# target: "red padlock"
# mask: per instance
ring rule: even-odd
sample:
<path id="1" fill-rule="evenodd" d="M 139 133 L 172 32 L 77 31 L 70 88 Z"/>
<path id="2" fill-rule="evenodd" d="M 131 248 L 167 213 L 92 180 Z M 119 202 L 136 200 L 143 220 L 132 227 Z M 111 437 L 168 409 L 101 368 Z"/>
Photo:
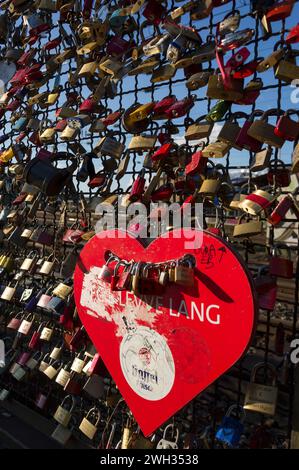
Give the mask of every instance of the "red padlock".
<path id="1" fill-rule="evenodd" d="M 88 19 L 90 18 L 93 6 L 93 0 L 84 0 L 83 8 L 82 13 L 84 19 Z"/>
<path id="2" fill-rule="evenodd" d="M 269 310 L 273 310 L 275 307 L 277 295 L 277 286 L 276 279 L 271 276 L 265 272 L 265 268 L 262 268 L 259 272 L 257 276 L 254 280 L 255 282 L 255 286 L 258 296 L 258 302 L 261 309 Z"/>
<path id="3" fill-rule="evenodd" d="M 155 104 L 153 108 L 153 117 L 157 119 L 165 117 L 165 111 L 175 104 L 177 100 L 175 96 L 176 95 L 171 95 L 164 98 Z"/>
<path id="4" fill-rule="evenodd" d="M 235 79 L 243 79 L 252 75 L 256 72 L 257 67 L 261 60 L 257 59 L 249 62 L 237 68 L 233 71 L 232 76 Z"/>
<path id="5" fill-rule="evenodd" d="M 88 182 L 88 186 L 91 188 L 94 188 L 103 186 L 106 180 L 106 175 L 101 172 L 99 172 Z"/>
<path id="6" fill-rule="evenodd" d="M 198 151 L 194 153 L 193 152 L 190 163 L 187 164 L 185 168 L 185 172 L 186 176 L 192 176 L 196 174 L 201 174 L 205 170 L 207 163 L 208 159 L 203 157 L 202 152 L 203 151 Z"/>
<path id="7" fill-rule="evenodd" d="M 120 266 L 122 266 L 126 267 L 126 263 L 120 260 L 115 266 L 113 275 L 111 277 L 110 285 L 111 291 L 117 291 L 118 289 L 119 274 L 119 270 Z"/>
<path id="8" fill-rule="evenodd" d="M 248 120 L 245 121 L 235 141 L 236 145 L 242 148 L 246 148 L 246 149 L 255 153 L 260 151 L 262 147 L 263 144 L 247 134 L 247 132 L 251 126 L 254 119 L 254 116 L 261 116 L 265 113 L 261 110 L 255 110 L 251 115 Z"/>
<path id="9" fill-rule="evenodd" d="M 278 244 L 274 246 L 271 258 L 270 259 L 269 270 L 270 274 L 277 277 L 281 277 L 289 279 L 293 278 L 293 262 L 291 259 L 291 253 L 290 248 L 286 245 L 282 244 Z M 281 251 L 285 250 L 289 253 L 287 258 L 281 256 Z"/>
<path id="10" fill-rule="evenodd" d="M 166 115 L 168 119 L 172 119 L 181 117 L 185 115 L 194 105 L 195 96 L 191 96 L 193 97 L 188 97 L 181 100 L 177 101 L 171 106 L 167 109 L 165 111 L 165 115 Z"/>
<path id="11" fill-rule="evenodd" d="M 285 39 L 285 41 L 287 44 L 291 44 L 299 42 L 299 24 L 298 24 L 291 29 L 289 33 Z"/>
<path id="12" fill-rule="evenodd" d="M 281 187 L 288 187 L 291 182 L 291 175 L 289 170 L 281 160 L 272 160 L 269 164 L 269 171 L 267 175 L 267 179 L 270 185 L 274 185 Z"/>
<path id="13" fill-rule="evenodd" d="M 18 58 L 17 64 L 22 67 L 28 66 L 34 57 L 34 56 L 36 53 L 37 49 L 36 48 L 32 48 L 28 51 L 23 53 L 19 59 Z"/>
<path id="14" fill-rule="evenodd" d="M 117 111 L 109 114 L 104 118 L 102 118 L 102 120 L 103 124 L 107 127 L 114 124 L 118 120 L 119 120 L 122 114 L 122 111 Z"/>
<path id="15" fill-rule="evenodd" d="M 153 192 L 151 195 L 151 199 L 153 202 L 162 201 L 169 201 L 169 200 L 173 194 L 174 189 L 172 184 L 170 183 L 166 183 L 159 188 L 154 191 Z"/>
<path id="16" fill-rule="evenodd" d="M 280 116 L 276 124 L 276 126 L 274 130 L 275 135 L 284 139 L 284 140 L 295 141 L 298 139 L 299 135 L 299 122 L 294 120 L 290 119 L 289 115 L 292 114 L 296 114 L 298 118 L 298 111 L 290 109 L 290 110 L 286 111 L 282 116 Z"/>
<path id="17" fill-rule="evenodd" d="M 228 68 L 234 71 L 238 68 L 244 65 L 245 62 L 250 55 L 250 51 L 245 47 L 242 47 L 238 52 L 234 52 L 232 56 L 227 62 L 224 68 Z"/>
<path id="18" fill-rule="evenodd" d="M 118 274 L 118 278 L 116 286 L 116 289 L 119 291 L 129 290 L 130 289 L 131 281 L 131 268 L 132 266 L 128 263 L 124 263 L 124 269 L 119 273 Z"/>
<path id="19" fill-rule="evenodd" d="M 129 197 L 130 202 L 135 202 L 140 199 L 143 194 L 145 187 L 145 183 L 146 181 L 144 177 L 145 173 L 145 169 L 142 169 L 133 184 L 132 187 Z"/>
<path id="20" fill-rule="evenodd" d="M 112 56 L 119 56 L 119 57 L 130 54 L 130 53 L 134 46 L 136 46 L 135 42 L 133 41 L 128 41 L 119 36 L 113 36 L 107 45 L 107 53 Z"/>
<path id="21" fill-rule="evenodd" d="M 274 226 L 278 226 L 284 219 L 289 209 L 290 209 L 294 206 L 294 202 L 292 197 L 289 194 L 282 197 L 282 198 L 274 209 L 268 217 L 267 220 L 270 224 Z"/>
<path id="22" fill-rule="evenodd" d="M 171 150 L 173 147 L 173 143 L 167 143 L 163 145 L 151 156 L 152 161 L 155 162 L 160 161 L 158 162 L 163 162 L 170 154 Z"/>
<path id="23" fill-rule="evenodd" d="M 85 99 L 82 103 L 79 108 L 79 113 L 92 113 L 96 112 L 97 103 L 92 97 Z"/>
<path id="24" fill-rule="evenodd" d="M 161 3 L 154 0 L 148 0 L 145 7 L 143 11 L 143 16 L 151 23 L 157 25 L 159 25 L 166 15 L 167 12 Z"/>
<path id="25" fill-rule="evenodd" d="M 274 5 L 269 8 L 266 14 L 266 20 L 269 22 L 273 22 L 283 20 L 291 15 L 294 4 L 294 0 L 287 0 L 285 1 L 279 2 L 274 4 Z"/>
<path id="26" fill-rule="evenodd" d="M 61 38 L 60 37 L 56 37 L 58 38 L 53 39 L 45 44 L 44 46 L 43 44 L 43 50 L 45 51 L 49 51 L 53 49 L 55 49 L 60 46 L 61 42 Z"/>

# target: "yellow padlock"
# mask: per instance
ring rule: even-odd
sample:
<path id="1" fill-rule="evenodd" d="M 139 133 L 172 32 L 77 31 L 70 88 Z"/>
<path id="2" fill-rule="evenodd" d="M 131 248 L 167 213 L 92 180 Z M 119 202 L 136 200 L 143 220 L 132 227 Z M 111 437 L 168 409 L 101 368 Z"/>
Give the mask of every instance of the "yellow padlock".
<path id="1" fill-rule="evenodd" d="M 3 151 L 0 156 L 0 161 L 4 163 L 8 162 L 13 158 L 14 154 L 13 148 L 11 147 L 8 149 Z"/>

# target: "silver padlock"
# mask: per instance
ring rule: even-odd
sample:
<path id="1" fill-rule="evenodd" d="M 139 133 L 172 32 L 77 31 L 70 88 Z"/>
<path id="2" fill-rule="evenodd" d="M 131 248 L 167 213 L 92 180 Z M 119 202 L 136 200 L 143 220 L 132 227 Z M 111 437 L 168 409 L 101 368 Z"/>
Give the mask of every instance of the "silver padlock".
<path id="1" fill-rule="evenodd" d="M 159 441 L 156 448 L 159 449 L 178 449 L 179 430 L 173 424 L 169 424 L 165 429 L 163 434 L 163 438 Z M 170 440 L 166 439 L 167 432 L 171 430 L 175 440 Z"/>

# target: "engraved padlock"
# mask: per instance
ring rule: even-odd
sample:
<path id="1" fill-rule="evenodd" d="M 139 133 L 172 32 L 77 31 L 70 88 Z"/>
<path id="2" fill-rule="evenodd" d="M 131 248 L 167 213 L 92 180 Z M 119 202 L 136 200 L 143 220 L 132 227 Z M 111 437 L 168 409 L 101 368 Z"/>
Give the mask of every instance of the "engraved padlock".
<path id="1" fill-rule="evenodd" d="M 50 380 L 53 380 L 57 375 L 62 366 L 60 362 L 59 361 L 55 361 L 47 366 L 43 372 Z"/>
<path id="2" fill-rule="evenodd" d="M 43 328 L 41 331 L 40 337 L 40 341 L 41 340 L 48 342 L 50 341 L 54 332 L 54 329 L 52 325 L 51 327 L 51 322 L 48 322 Z"/>
<path id="3" fill-rule="evenodd" d="M 100 414 L 99 410 L 95 407 L 89 410 L 87 414 L 83 419 L 80 424 L 79 428 L 82 433 L 90 439 L 92 440 L 96 434 L 98 425 L 100 420 Z M 91 421 L 92 418 L 94 422 L 94 425 Z"/>
<path id="4" fill-rule="evenodd" d="M 82 351 L 80 352 L 79 352 L 72 363 L 71 368 L 71 370 L 79 374 L 81 373 L 84 367 L 86 362 L 86 358 L 83 351 Z"/>
<path id="5" fill-rule="evenodd" d="M 56 421 L 62 425 L 62 426 L 67 427 L 69 423 L 75 406 L 75 402 L 74 398 L 70 395 L 67 395 L 63 400 L 62 402 L 58 407 L 53 417 Z"/>

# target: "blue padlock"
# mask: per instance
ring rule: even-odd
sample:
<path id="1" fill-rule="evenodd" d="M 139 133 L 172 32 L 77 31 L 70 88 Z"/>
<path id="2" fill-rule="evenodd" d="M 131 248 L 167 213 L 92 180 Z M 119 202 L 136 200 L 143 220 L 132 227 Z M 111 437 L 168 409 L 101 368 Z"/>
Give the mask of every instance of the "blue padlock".
<path id="1" fill-rule="evenodd" d="M 232 405 L 228 410 L 222 421 L 222 422 L 216 433 L 216 439 L 229 446 L 230 447 L 234 447 L 238 445 L 242 434 L 244 430 L 244 424 L 243 424 L 245 417 L 245 412 L 243 407 L 236 405 Z M 239 419 L 235 417 L 231 416 L 233 411 L 239 408 L 241 411 L 241 416 Z"/>

